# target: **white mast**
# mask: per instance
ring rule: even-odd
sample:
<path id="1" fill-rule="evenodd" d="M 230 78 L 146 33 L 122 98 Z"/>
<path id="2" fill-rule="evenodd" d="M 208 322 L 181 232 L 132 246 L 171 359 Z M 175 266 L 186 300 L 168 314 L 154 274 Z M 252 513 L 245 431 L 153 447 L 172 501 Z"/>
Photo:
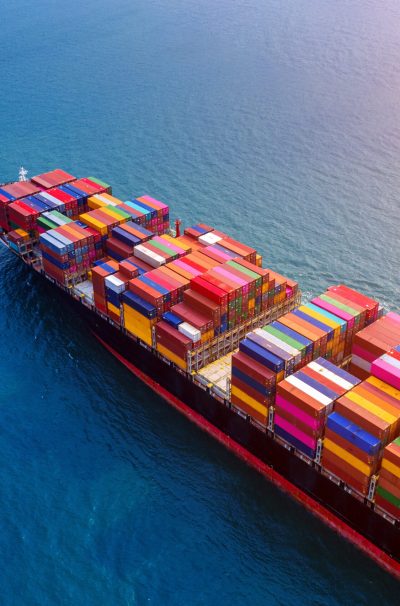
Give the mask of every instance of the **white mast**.
<path id="1" fill-rule="evenodd" d="M 28 172 L 22 165 L 19 170 L 19 181 L 22 182 L 27 181 L 27 178 Z"/>

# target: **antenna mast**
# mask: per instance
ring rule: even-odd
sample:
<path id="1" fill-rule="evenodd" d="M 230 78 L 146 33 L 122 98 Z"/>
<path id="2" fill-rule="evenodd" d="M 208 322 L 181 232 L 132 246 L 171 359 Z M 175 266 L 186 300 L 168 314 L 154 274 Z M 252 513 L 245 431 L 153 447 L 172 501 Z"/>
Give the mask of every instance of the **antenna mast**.
<path id="1" fill-rule="evenodd" d="M 19 180 L 20 182 L 24 182 L 28 180 L 27 179 L 28 172 L 22 165 L 19 170 Z"/>

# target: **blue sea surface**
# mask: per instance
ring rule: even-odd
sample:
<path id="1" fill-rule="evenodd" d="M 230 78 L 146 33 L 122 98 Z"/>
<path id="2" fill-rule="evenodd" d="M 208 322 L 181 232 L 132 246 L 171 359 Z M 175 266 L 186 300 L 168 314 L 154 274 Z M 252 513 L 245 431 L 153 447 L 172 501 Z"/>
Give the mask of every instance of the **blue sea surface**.
<path id="1" fill-rule="evenodd" d="M 1 32 L 0 59 L 0 181 L 16 179 L 21 163 L 33 175 L 59 166 L 79 176 L 92 174 L 112 183 L 115 195 L 124 198 L 147 193 L 168 202 L 185 227 L 202 220 L 258 248 L 266 265 L 299 280 L 306 297 L 320 293 L 330 284 L 345 282 L 379 299 L 388 310 L 399 307 L 400 85 L 400 4 L 394 0 L 97 0 L 58 2 L 54 0 L 0 0 Z M 0 602 L 2 606 L 230 605 L 397 605 L 399 584 L 373 562 L 149 391 L 96 342 L 80 317 L 57 290 L 30 273 L 14 256 L 0 250 L 0 515 Z"/>

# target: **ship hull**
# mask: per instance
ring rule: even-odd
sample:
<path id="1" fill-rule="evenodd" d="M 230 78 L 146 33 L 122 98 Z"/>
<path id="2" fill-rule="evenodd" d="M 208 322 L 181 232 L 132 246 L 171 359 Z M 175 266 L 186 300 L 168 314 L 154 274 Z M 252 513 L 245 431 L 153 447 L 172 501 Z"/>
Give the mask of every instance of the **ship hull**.
<path id="1" fill-rule="evenodd" d="M 327 524 L 356 545 L 388 571 L 400 578 L 400 527 L 391 523 L 372 509 L 368 502 L 360 500 L 324 475 L 316 464 L 311 465 L 297 456 L 270 434 L 262 431 L 224 403 L 218 400 L 184 374 L 133 339 L 124 334 L 115 326 L 78 303 L 79 307 L 85 314 L 91 330 L 104 347 L 140 379 L 158 394 L 194 422 L 296 499 Z"/>

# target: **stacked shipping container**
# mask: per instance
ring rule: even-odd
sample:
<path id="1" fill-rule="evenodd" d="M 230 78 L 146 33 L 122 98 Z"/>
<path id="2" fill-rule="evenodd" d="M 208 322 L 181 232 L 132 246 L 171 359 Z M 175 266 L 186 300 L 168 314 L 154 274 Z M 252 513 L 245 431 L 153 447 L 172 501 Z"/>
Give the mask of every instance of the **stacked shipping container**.
<path id="1" fill-rule="evenodd" d="M 363 493 L 367 494 L 371 477 L 379 469 L 383 448 L 400 434 L 400 393 L 389 385 L 374 377 L 371 377 L 360 383 L 337 401 L 335 405 L 335 417 L 327 425 L 333 432 L 324 443 L 323 465 L 334 473 L 348 484 Z M 351 433 L 346 432 L 351 425 Z M 344 434 L 347 441 L 343 442 Z M 346 443 L 353 441 L 353 445 Z M 348 429 L 342 431 L 343 427 Z"/>
<path id="2" fill-rule="evenodd" d="M 232 355 L 231 392 L 231 400 L 232 404 L 264 426 L 268 424 L 268 409 L 272 404 L 274 399 L 276 380 L 276 374 L 265 365 L 250 354 L 242 350 Z"/>
<path id="3" fill-rule="evenodd" d="M 336 400 L 354 387 L 360 381 L 323 358 L 319 358 L 278 384 L 275 406 L 274 424 L 276 434 L 283 438 L 311 458 L 315 458 L 319 439 L 323 438 L 328 414 L 332 412 Z"/>
<path id="4" fill-rule="evenodd" d="M 400 438 L 398 438 L 384 448 L 382 462 L 375 494 L 375 503 L 396 518 L 400 520 Z"/>
<path id="5" fill-rule="evenodd" d="M 371 364 L 378 358 L 400 343 L 400 315 L 393 312 L 389 312 L 359 332 L 354 338 L 352 346 L 352 357 L 350 367 L 352 372 L 363 379 L 367 378 L 371 372 Z"/>
<path id="6" fill-rule="evenodd" d="M 400 390 L 400 346 L 396 346 L 387 353 L 382 355 L 371 364 L 371 374 L 385 382 L 396 389 Z"/>
<path id="7" fill-rule="evenodd" d="M 39 239 L 44 271 L 61 284 L 68 285 L 78 280 L 85 279 L 94 261 L 102 255 L 102 251 L 96 248 L 98 234 L 82 227 L 75 222 L 70 222 L 41 234 Z"/>

